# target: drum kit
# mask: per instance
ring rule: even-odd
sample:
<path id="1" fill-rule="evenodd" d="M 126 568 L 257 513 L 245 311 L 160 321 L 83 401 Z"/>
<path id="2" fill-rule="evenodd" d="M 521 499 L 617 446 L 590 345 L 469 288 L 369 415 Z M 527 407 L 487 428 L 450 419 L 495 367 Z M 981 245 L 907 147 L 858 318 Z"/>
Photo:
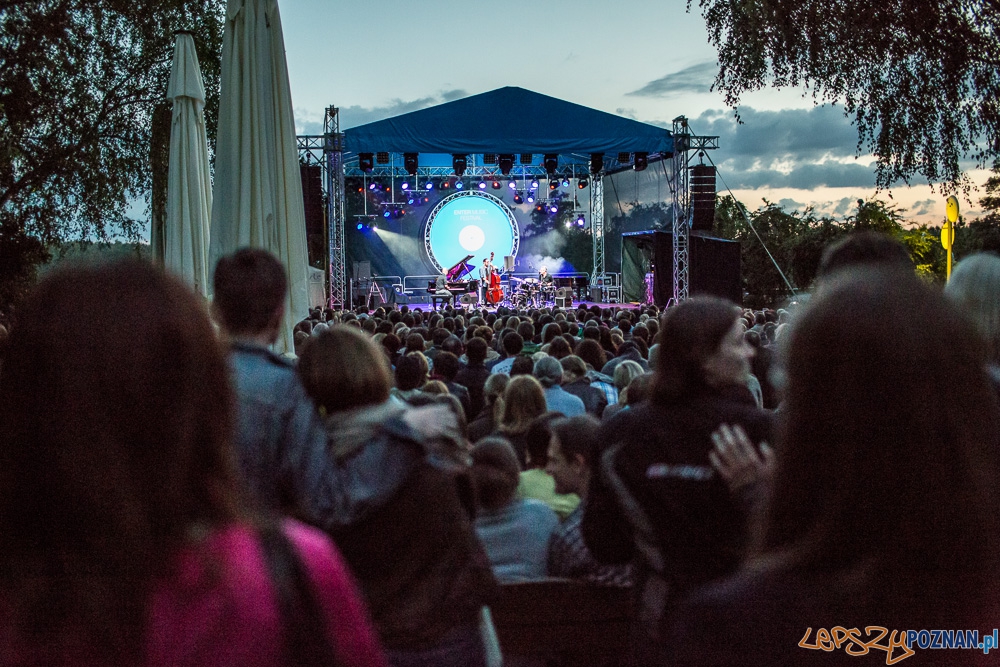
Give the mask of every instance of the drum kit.
<path id="1" fill-rule="evenodd" d="M 536 278 L 528 278 L 522 279 L 511 276 L 509 280 L 509 291 L 508 300 L 511 306 L 518 308 L 539 308 L 553 305 L 555 297 L 555 291 L 551 284 L 544 285 Z"/>

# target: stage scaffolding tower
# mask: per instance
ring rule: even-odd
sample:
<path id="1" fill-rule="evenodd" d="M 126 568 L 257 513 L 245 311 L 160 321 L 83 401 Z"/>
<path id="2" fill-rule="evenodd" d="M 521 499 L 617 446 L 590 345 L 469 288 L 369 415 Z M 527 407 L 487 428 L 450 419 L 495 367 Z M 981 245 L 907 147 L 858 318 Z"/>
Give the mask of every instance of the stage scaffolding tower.
<path id="1" fill-rule="evenodd" d="M 591 175 L 590 184 L 590 211 L 593 253 L 593 264 L 591 284 L 599 284 L 606 285 L 605 274 L 604 202 L 604 192 L 603 173 Z"/>
<path id="2" fill-rule="evenodd" d="M 296 139 L 300 163 L 321 167 L 326 209 L 326 225 L 328 245 L 328 267 L 329 283 L 328 304 L 330 308 L 339 309 L 346 305 L 346 283 L 344 233 L 345 215 L 345 197 L 343 147 L 343 136 L 339 130 L 339 108 L 330 105 L 324 112 L 324 135 L 299 135 Z"/>
<path id="3" fill-rule="evenodd" d="M 688 164 L 692 153 L 698 154 L 706 150 L 713 150 L 719 147 L 719 136 L 696 136 L 690 133 L 687 117 L 679 116 L 673 120 L 672 132 L 674 143 L 673 166 L 673 181 L 670 185 L 672 196 L 673 275 L 673 293 L 670 303 L 675 305 L 686 300 L 689 296 L 690 242 L 689 234 L 693 215 Z"/>
<path id="4" fill-rule="evenodd" d="M 327 195 L 327 210 L 329 230 L 329 307 L 333 309 L 344 308 L 346 304 L 345 233 L 345 193 L 343 159 L 343 136 L 340 131 L 339 110 L 335 105 L 326 108 L 324 126 L 324 161 L 326 173 Z"/>

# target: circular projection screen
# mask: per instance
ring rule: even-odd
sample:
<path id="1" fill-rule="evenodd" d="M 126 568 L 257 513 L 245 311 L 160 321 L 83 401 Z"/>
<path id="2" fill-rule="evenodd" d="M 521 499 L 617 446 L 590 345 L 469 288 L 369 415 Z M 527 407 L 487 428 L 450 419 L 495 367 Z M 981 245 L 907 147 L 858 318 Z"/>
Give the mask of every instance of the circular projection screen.
<path id="1" fill-rule="evenodd" d="M 516 221 L 511 211 L 502 200 L 490 194 L 478 191 L 456 192 L 441 200 L 430 213 L 424 236 L 425 249 L 434 266 L 440 271 L 451 267 L 469 255 L 473 255 L 472 264 L 481 265 L 491 252 L 495 253 L 494 263 L 502 266 L 503 257 L 507 255 L 516 256 L 519 243 L 519 234 Z"/>

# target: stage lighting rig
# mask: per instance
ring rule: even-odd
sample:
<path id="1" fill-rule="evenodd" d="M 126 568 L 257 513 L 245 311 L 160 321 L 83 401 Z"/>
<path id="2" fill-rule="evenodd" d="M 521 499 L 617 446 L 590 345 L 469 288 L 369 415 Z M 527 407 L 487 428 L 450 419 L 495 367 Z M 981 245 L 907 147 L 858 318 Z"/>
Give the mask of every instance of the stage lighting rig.
<path id="1" fill-rule="evenodd" d="M 380 183 L 376 180 L 374 180 L 369 183 L 368 188 L 370 191 L 374 191 L 380 189 Z"/>
<path id="2" fill-rule="evenodd" d="M 514 154 L 500 154 L 498 158 L 499 169 L 500 169 L 502 175 L 507 176 L 512 169 L 514 162 Z"/>
<path id="3" fill-rule="evenodd" d="M 463 180 L 460 178 L 455 181 L 455 182 L 454 186 L 456 190 L 460 190 L 464 188 L 464 184 Z"/>
<path id="4" fill-rule="evenodd" d="M 553 191 L 559 188 L 559 181 L 557 177 L 551 177 L 549 180 L 549 191 Z"/>
<path id="5" fill-rule="evenodd" d="M 586 221 L 585 217 L 583 213 L 581 213 L 576 217 L 576 222 L 577 226 L 581 227 L 581 228 L 585 226 L 586 222 Z"/>
<path id="6" fill-rule="evenodd" d="M 583 189 L 587 187 L 589 183 L 588 178 L 585 176 L 578 179 L 578 189 Z"/>
<path id="7" fill-rule="evenodd" d="M 407 173 L 412 176 L 417 174 L 418 167 L 418 153 L 404 153 L 404 167 Z"/>
<path id="8" fill-rule="evenodd" d="M 534 203 L 535 201 L 535 196 L 533 191 L 529 191 L 526 196 L 526 201 L 529 203 Z"/>
<path id="9" fill-rule="evenodd" d="M 635 152 L 635 161 L 633 167 L 634 171 L 642 171 L 646 169 L 648 165 L 648 152 Z"/>
<path id="10" fill-rule="evenodd" d="M 371 172 L 374 167 L 374 154 L 369 152 L 365 153 L 359 153 L 358 157 L 359 161 L 359 169 L 366 173 Z"/>
<path id="11" fill-rule="evenodd" d="M 521 153 L 520 156 L 520 161 L 521 165 L 530 165 L 533 160 L 533 154 L 529 153 Z"/>
<path id="12" fill-rule="evenodd" d="M 603 169 L 604 163 L 604 153 L 593 153 L 591 155 L 589 168 L 591 174 L 595 175 L 600 173 Z"/>
<path id="13" fill-rule="evenodd" d="M 631 153 L 627 152 L 619 152 L 617 156 L 617 161 L 621 164 L 627 163 L 631 161 Z"/>
<path id="14" fill-rule="evenodd" d="M 428 180 L 425 182 L 424 189 L 428 191 L 435 189 L 434 188 L 434 183 L 432 180 Z"/>
<path id="15" fill-rule="evenodd" d="M 535 191 L 539 186 L 539 182 L 537 178 L 533 178 L 530 184 L 530 188 Z"/>
<path id="16" fill-rule="evenodd" d="M 515 179 L 511 179 L 508 183 L 508 187 L 512 190 L 516 190 L 517 186 L 516 180 Z"/>
<path id="17" fill-rule="evenodd" d="M 499 180 L 495 179 L 493 179 L 491 183 L 491 187 L 495 190 L 499 190 L 501 187 Z"/>
<path id="18" fill-rule="evenodd" d="M 407 181 L 403 181 L 400 186 L 401 190 L 405 191 L 404 192 L 409 190 L 410 186 L 409 182 Z"/>
<path id="19" fill-rule="evenodd" d="M 543 165 L 548 175 L 551 176 L 555 173 L 558 167 L 558 154 L 546 154 L 544 157 Z"/>
<path id="20" fill-rule="evenodd" d="M 463 176 L 467 168 L 467 155 L 463 154 L 453 154 L 452 166 L 455 173 L 460 179 Z"/>
<path id="21" fill-rule="evenodd" d="M 561 183 L 562 187 L 567 188 L 570 184 L 569 179 L 565 177 L 563 177 L 561 181 Z"/>
<path id="22" fill-rule="evenodd" d="M 486 179 L 481 179 L 478 184 L 478 188 L 479 190 L 483 190 L 487 189 L 488 186 L 486 181 L 484 180 Z"/>
<path id="23" fill-rule="evenodd" d="M 520 191 L 516 192 L 513 199 L 514 203 L 519 205 L 523 203 L 524 199 L 521 192 Z"/>
<path id="24" fill-rule="evenodd" d="M 390 164 L 390 153 L 387 151 L 380 151 L 376 153 L 376 163 L 380 165 L 386 165 Z"/>

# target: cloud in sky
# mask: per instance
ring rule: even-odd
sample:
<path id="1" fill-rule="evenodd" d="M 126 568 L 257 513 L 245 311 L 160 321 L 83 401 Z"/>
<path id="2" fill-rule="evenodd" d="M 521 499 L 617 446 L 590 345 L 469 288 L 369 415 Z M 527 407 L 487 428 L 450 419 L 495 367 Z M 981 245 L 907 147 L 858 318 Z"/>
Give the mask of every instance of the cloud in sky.
<path id="1" fill-rule="evenodd" d="M 636 90 L 626 94 L 630 96 L 651 97 L 668 97 L 682 93 L 708 93 L 718 71 L 717 63 L 713 60 L 698 63 L 650 82 Z"/>
<path id="2" fill-rule="evenodd" d="M 343 130 L 448 102 L 466 97 L 468 93 L 463 89 L 450 89 L 412 100 L 392 99 L 385 106 L 372 107 L 352 106 L 340 108 L 340 125 Z M 304 109 L 297 108 L 295 111 L 297 132 L 304 134 L 321 134 L 323 130 L 322 118 L 315 118 L 313 114 Z"/>
<path id="3" fill-rule="evenodd" d="M 854 187 L 873 188 L 875 181 L 874 162 L 870 156 L 855 157 L 857 138 L 856 130 L 839 107 L 825 106 L 805 109 L 788 109 L 777 111 L 763 111 L 748 107 L 740 109 L 741 125 L 731 111 L 710 110 L 689 122 L 694 135 L 719 135 L 719 149 L 710 156 L 717 162 L 722 179 L 733 189 L 790 188 L 808 190 L 820 187 Z"/>

